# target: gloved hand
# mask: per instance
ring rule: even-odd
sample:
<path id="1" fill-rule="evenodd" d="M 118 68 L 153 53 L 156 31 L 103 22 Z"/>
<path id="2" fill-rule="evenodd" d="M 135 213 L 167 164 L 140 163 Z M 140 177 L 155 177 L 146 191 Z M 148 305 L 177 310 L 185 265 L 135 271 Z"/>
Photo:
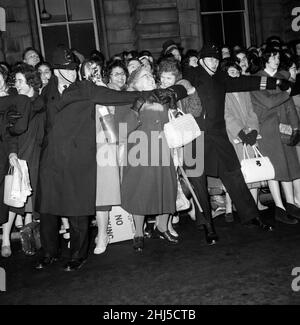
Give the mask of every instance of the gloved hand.
<path id="1" fill-rule="evenodd" d="M 10 127 L 14 126 L 18 119 L 20 119 L 22 116 L 22 114 L 16 111 L 11 110 L 7 112 L 6 117 L 6 118 L 8 122 L 8 126 Z"/>
<path id="2" fill-rule="evenodd" d="M 288 80 L 282 79 L 277 79 L 277 85 L 281 91 L 286 91 L 291 88 L 291 84 Z"/>
<path id="3" fill-rule="evenodd" d="M 245 144 L 246 143 L 247 145 L 247 141 L 248 139 L 246 134 L 242 129 L 238 134 L 239 138 L 241 139 L 243 144 Z"/>
<path id="4" fill-rule="evenodd" d="M 293 129 L 292 136 L 291 134 L 290 143 L 289 141 L 288 146 L 296 146 L 300 141 L 300 130 L 298 129 Z"/>
<path id="5" fill-rule="evenodd" d="M 132 106 L 131 109 L 138 113 L 139 113 L 142 107 L 146 102 L 146 99 L 142 96 L 138 96 L 140 97 L 137 97 L 134 101 Z"/>
<path id="6" fill-rule="evenodd" d="M 241 130 L 238 135 L 244 144 L 252 146 L 256 143 L 257 136 L 258 134 L 257 130 L 253 130 L 247 134 L 242 130 Z"/>
<path id="7" fill-rule="evenodd" d="M 249 132 L 246 136 L 247 136 L 248 141 L 247 145 L 248 144 L 251 146 L 255 145 L 256 143 L 257 138 L 258 134 L 257 130 L 253 130 Z"/>

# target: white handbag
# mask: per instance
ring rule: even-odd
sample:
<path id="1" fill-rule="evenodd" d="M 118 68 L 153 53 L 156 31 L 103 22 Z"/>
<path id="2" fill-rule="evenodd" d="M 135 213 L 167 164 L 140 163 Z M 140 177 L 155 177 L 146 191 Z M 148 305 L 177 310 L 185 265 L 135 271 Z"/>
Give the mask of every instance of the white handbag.
<path id="1" fill-rule="evenodd" d="M 201 135 L 200 129 L 192 114 L 188 113 L 188 114 L 183 113 L 180 109 L 177 110 L 182 114 L 176 118 L 170 109 L 169 112 L 169 122 L 164 125 L 164 132 L 169 148 L 179 148 L 191 142 L 195 139 Z"/>
<path id="2" fill-rule="evenodd" d="M 241 170 L 243 174 L 246 183 L 250 183 L 270 180 L 274 179 L 275 175 L 275 171 L 273 165 L 268 157 L 262 155 L 256 146 L 252 146 L 255 154 L 255 158 L 250 158 L 246 145 L 244 145 L 243 150 L 243 159 L 241 162 Z"/>
<path id="3" fill-rule="evenodd" d="M 4 198 L 3 202 L 7 205 L 12 207 L 19 208 L 23 207 L 25 203 L 24 201 L 16 198 L 12 195 L 12 187 L 14 175 L 14 168 L 10 166 L 9 169 L 8 173 L 5 177 L 4 186 Z"/>

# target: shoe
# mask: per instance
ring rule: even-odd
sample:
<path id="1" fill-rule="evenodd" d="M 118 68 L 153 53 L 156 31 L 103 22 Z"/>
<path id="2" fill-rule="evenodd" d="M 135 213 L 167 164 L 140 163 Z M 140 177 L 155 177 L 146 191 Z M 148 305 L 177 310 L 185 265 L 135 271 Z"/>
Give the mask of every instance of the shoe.
<path id="1" fill-rule="evenodd" d="M 288 224 L 297 224 L 298 222 L 298 220 L 293 217 L 289 216 L 288 213 L 288 212 L 281 208 L 276 206 L 275 209 L 275 220 L 276 220 L 283 223 Z"/>
<path id="2" fill-rule="evenodd" d="M 151 238 L 153 233 L 154 229 L 155 222 L 146 222 L 145 224 L 144 233 L 144 237 L 147 238 Z"/>
<path id="3" fill-rule="evenodd" d="M 206 224 L 208 225 L 203 225 L 203 227 L 205 234 L 205 238 L 208 245 L 216 245 L 219 240 L 219 239 L 218 235 L 217 235 L 213 225 L 211 224 Z"/>
<path id="4" fill-rule="evenodd" d="M 64 267 L 64 271 L 69 272 L 75 271 L 78 270 L 85 264 L 86 260 L 87 259 L 75 259 L 77 260 L 72 260 L 67 263 Z"/>
<path id="5" fill-rule="evenodd" d="M 154 230 L 154 236 L 157 238 L 163 239 L 167 241 L 172 244 L 177 244 L 179 242 L 178 238 L 175 237 L 171 234 L 169 230 L 168 230 L 164 232 L 160 232 L 157 227 Z"/>
<path id="6" fill-rule="evenodd" d="M 35 269 L 40 270 L 44 269 L 51 265 L 55 263 L 58 259 L 57 257 L 53 257 L 48 256 L 41 258 L 36 264 L 34 267 Z"/>
<path id="7" fill-rule="evenodd" d="M 144 237 L 134 237 L 133 240 L 133 246 L 134 250 L 138 252 L 142 252 L 142 251 L 144 247 Z"/>
<path id="8" fill-rule="evenodd" d="M 300 208 L 299 208 L 295 205 L 288 203 L 286 203 L 286 211 L 288 215 L 295 218 L 300 219 Z"/>
<path id="9" fill-rule="evenodd" d="M 10 246 L 2 246 L 1 249 L 1 256 L 5 258 L 7 258 L 11 256 L 12 254 Z"/>
<path id="10" fill-rule="evenodd" d="M 274 227 L 270 225 L 263 223 L 260 218 L 255 218 L 253 219 L 247 224 L 253 226 L 258 227 L 264 231 L 269 232 L 273 231 L 274 229 Z"/>
<path id="11" fill-rule="evenodd" d="M 109 237 L 107 236 L 105 237 L 103 237 L 105 238 L 101 240 L 101 236 L 100 239 L 100 244 L 98 240 L 97 242 L 97 245 L 94 250 L 94 254 L 99 255 L 105 252 L 109 241 Z M 99 247 L 98 245 L 99 243 Z"/>
<path id="12" fill-rule="evenodd" d="M 232 213 L 226 213 L 225 216 L 225 221 L 228 223 L 230 223 L 234 222 L 234 217 Z"/>
<path id="13" fill-rule="evenodd" d="M 168 230 L 173 237 L 178 238 L 179 238 L 179 235 L 176 231 L 172 226 L 173 225 L 169 226 Z"/>

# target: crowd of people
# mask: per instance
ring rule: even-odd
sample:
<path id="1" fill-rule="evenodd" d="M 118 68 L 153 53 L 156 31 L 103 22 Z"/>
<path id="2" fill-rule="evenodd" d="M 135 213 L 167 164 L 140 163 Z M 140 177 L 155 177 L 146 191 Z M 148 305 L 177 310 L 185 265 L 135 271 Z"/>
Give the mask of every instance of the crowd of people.
<path id="1" fill-rule="evenodd" d="M 46 62 L 35 48 L 29 48 L 24 51 L 22 61 L 10 66 L 4 62 L 0 63 L 1 162 L 1 181 L 0 194 L 3 198 L 4 178 L 10 166 L 18 169 L 18 158 L 27 162 L 33 194 L 23 208 L 13 208 L 0 203 L 0 223 L 2 227 L 1 257 L 10 257 L 12 253 L 10 239 L 12 227 L 30 223 L 34 219 L 40 222 L 41 251 L 35 269 L 44 269 L 57 261 L 60 254 L 59 231 L 64 228 L 66 238 L 70 239 L 70 259 L 63 269 L 70 271 L 79 269 L 87 260 L 90 241 L 88 230 L 91 218 L 95 218 L 98 230 L 95 242 L 94 254 L 103 254 L 109 242 L 107 231 L 112 206 L 121 206 L 133 216 L 135 227 L 133 247 L 137 252 L 143 252 L 145 236 L 161 239 L 171 244 L 179 244 L 180 235 L 172 226 L 178 216 L 178 163 L 187 171 L 194 168 L 168 146 L 163 131 L 171 113 L 176 115 L 179 111 L 192 114 L 202 132 L 203 146 L 197 138 L 189 145 L 196 163 L 204 165 L 204 172 L 187 174 L 201 208 L 191 200 L 197 226 L 203 228 L 207 244 L 215 244 L 219 239 L 214 226 L 208 189 L 211 176 L 219 179 L 227 194 L 227 206 L 226 221 L 233 222 L 231 210 L 233 204 L 242 223 L 266 231 L 273 231 L 273 226 L 264 223 L 260 218 L 258 192 L 262 182 L 246 184 L 240 166 L 245 145 L 251 158 L 254 154 L 252 146 L 257 146 L 263 155 L 269 157 L 275 171 L 275 178 L 267 182 L 275 204 L 275 220 L 288 224 L 296 224 L 300 218 L 300 133 L 299 129 L 300 107 L 300 41 L 287 45 L 279 37 L 270 37 L 260 48 L 220 47 L 214 44 L 205 44 L 200 51 L 192 49 L 185 51 L 171 39 L 163 43 L 160 57 L 156 60 L 149 51 L 125 51 L 108 59 L 96 49 L 85 59 L 79 52 L 60 45 L 53 51 L 50 62 Z M 282 131 L 282 125 L 290 127 L 291 132 L 287 134 Z M 121 125 L 126 125 L 126 133 L 121 133 Z M 167 156 L 169 164 L 164 163 Z"/>

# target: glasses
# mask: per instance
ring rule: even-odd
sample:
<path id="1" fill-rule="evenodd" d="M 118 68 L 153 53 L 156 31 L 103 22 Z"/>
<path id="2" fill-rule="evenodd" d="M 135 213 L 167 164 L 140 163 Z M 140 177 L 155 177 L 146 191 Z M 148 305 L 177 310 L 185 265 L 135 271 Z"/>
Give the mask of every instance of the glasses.
<path id="1" fill-rule="evenodd" d="M 110 75 L 113 77 L 121 77 L 125 76 L 125 73 L 123 72 L 119 72 L 121 73 L 116 73 Z"/>

